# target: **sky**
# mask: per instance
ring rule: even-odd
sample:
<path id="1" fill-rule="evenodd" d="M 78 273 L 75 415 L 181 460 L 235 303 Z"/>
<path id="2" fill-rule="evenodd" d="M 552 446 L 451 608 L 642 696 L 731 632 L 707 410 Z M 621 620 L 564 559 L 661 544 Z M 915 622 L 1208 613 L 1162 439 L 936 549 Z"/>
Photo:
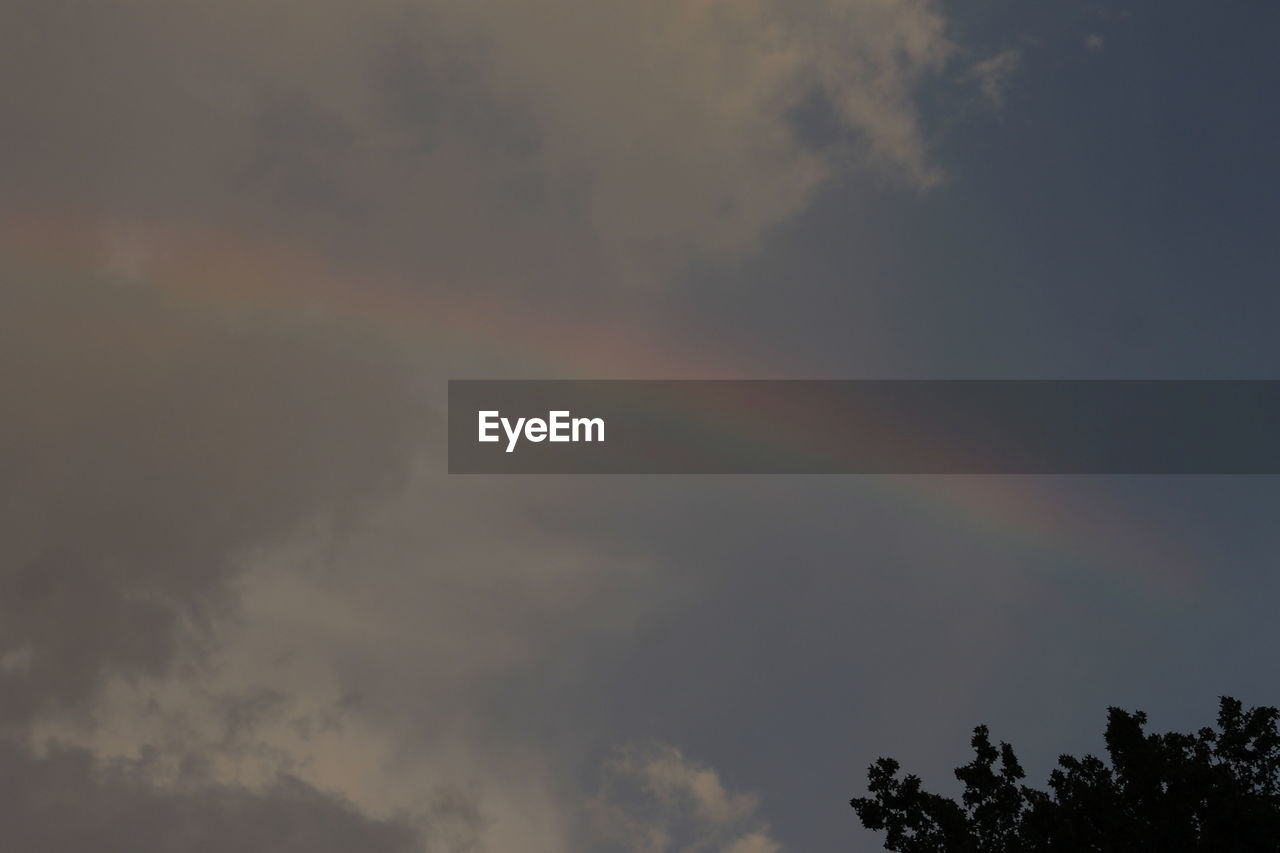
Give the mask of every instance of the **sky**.
<path id="1" fill-rule="evenodd" d="M 372 853 L 814 853 L 882 849 L 847 806 L 883 754 L 947 792 L 976 724 L 1013 743 L 1033 782 L 1043 780 L 1059 753 L 1099 752 L 1107 706 L 1146 710 L 1158 731 L 1210 723 L 1220 694 L 1274 706 L 1279 483 L 1272 477 L 462 477 L 445 473 L 444 384 L 451 378 L 1275 378 L 1280 167 L 1274 40 L 1280 9 L 1253 3 L 964 4 L 931 0 L 650 0 L 640 3 L 425 0 L 6 0 L 0 9 L 0 817 L 8 845 L 24 851 L 368 851 Z"/>

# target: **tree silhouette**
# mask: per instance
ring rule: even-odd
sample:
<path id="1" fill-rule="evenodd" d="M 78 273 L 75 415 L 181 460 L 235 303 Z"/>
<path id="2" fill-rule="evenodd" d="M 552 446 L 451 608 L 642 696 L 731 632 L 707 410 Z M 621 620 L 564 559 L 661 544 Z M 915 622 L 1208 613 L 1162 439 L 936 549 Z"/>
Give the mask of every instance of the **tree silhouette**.
<path id="1" fill-rule="evenodd" d="M 1045 791 L 1022 785 L 1025 774 L 1009 744 L 992 745 L 986 725 L 977 727 L 971 741 L 975 759 L 954 772 L 965 788 L 958 801 L 924 791 L 918 776 L 898 777 L 899 762 L 882 757 L 869 768 L 869 796 L 850 800 L 864 827 L 885 833 L 885 849 L 905 853 L 1026 853 L 1037 851 L 1132 853 L 1143 851 L 1245 853 L 1280 850 L 1280 710 L 1264 706 L 1245 711 L 1238 700 L 1221 697 L 1216 729 L 1206 727 L 1193 734 L 1146 734 L 1146 714 L 1109 708 L 1105 737 L 1109 764 L 1090 754 L 1081 759 L 1062 754 Z"/>

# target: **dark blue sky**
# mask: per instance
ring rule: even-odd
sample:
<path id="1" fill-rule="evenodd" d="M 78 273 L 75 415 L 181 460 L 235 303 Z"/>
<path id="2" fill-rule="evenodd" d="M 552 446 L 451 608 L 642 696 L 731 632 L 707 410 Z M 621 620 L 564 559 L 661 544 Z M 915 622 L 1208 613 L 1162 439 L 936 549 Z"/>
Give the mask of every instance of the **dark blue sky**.
<path id="1" fill-rule="evenodd" d="M 1276 357 L 1275 234 L 1280 120 L 1272 104 L 1280 72 L 1271 38 L 1280 16 L 1263 4 L 1229 4 L 1210 13 L 1203 5 L 1174 3 L 1086 11 L 1023 5 L 977 15 L 957 8 L 955 26 L 993 45 L 1013 46 L 1020 58 L 999 111 L 974 109 L 974 96 L 949 80 L 935 81 L 925 112 L 948 183 L 920 196 L 854 179 L 823 194 L 807 213 L 778 229 L 760 259 L 714 277 L 716 286 L 691 289 L 705 323 L 754 337 L 759 346 L 801 351 L 823 372 L 972 377 L 1271 377 Z M 1096 49 L 1085 44 L 1092 34 L 1103 39 Z M 785 292 L 789 309 L 775 310 Z"/>
<path id="2" fill-rule="evenodd" d="M 727 271 L 696 270 L 686 297 L 699 327 L 796 358 L 820 376 L 990 378 L 1275 378 L 1280 359 L 1280 239 L 1280 112 L 1274 105 L 1280 77 L 1274 42 L 1280 11 L 1264 4 L 1147 3 L 1072 9 L 1046 4 L 984 4 L 981 12 L 955 7 L 953 22 L 973 42 L 1016 47 L 1020 59 L 999 109 L 974 110 L 953 80 L 938 81 L 925 98 L 927 120 L 949 180 L 924 194 L 912 194 L 856 177 L 823 193 L 808 211 L 776 230 L 759 257 Z M 1087 541 L 1073 554 L 1051 545 L 1026 547 L 907 517 L 882 519 L 859 500 L 860 485 L 813 484 L 798 490 L 809 502 L 774 501 L 769 525 L 726 516 L 717 535 L 742 543 L 731 588 L 654 641 L 674 661 L 691 646 L 711 647 L 722 689 L 711 707 L 678 705 L 658 724 L 665 739 L 705 743 L 716 765 L 765 782 L 769 798 L 787 802 L 777 828 L 801 850 L 845 849 L 834 804 L 871 756 L 891 753 L 941 788 L 953 786 L 948 770 L 964 761 L 967 728 L 982 721 L 1019 747 L 1033 778 L 1043 778 L 1058 751 L 1099 751 L 1104 708 L 1110 705 L 1149 709 L 1157 726 L 1194 728 L 1208 720 L 1221 692 L 1259 703 L 1277 701 L 1271 648 L 1277 639 L 1267 604 L 1276 595 L 1274 516 L 1280 485 L 1274 478 L 1110 478 L 1045 479 L 1039 487 L 1064 498 L 1059 512 L 1088 514 L 1090 504 L 1109 500 L 1133 534 L 1187 554 L 1198 581 L 1177 601 L 1126 584 Z M 898 543 L 920 537 L 938 549 L 924 558 L 883 540 L 899 524 Z M 995 623 L 1003 634 L 996 647 L 965 643 L 966 631 L 985 636 Z M 625 669 L 605 690 L 614 697 L 637 679 Z M 674 692 L 698 694 L 699 672 Z M 801 116 L 821 131 L 821 110 Z M 985 599 L 987 586 L 1018 592 Z M 887 670 L 875 662 L 884 653 L 898 662 Z"/>

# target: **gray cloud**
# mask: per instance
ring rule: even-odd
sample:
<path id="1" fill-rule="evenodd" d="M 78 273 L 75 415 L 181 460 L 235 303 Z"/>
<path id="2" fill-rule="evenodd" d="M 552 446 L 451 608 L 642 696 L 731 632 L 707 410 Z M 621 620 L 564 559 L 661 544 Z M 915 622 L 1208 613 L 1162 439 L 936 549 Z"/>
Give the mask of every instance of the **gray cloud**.
<path id="1" fill-rule="evenodd" d="M 5 388 L 6 416 L 0 426 L 4 516 L 0 532 L 0 735 L 0 812 L 9 842 L 31 852 L 86 848 L 121 850 L 418 850 L 419 829 L 450 823 L 427 809 L 420 825 L 364 816 L 350 803 L 289 775 L 279 764 L 253 788 L 211 775 L 215 756 L 241 750 L 238 760 L 254 759 L 260 744 L 245 736 L 284 699 L 271 690 L 213 697 L 217 724 L 163 748 L 103 759 L 82 748 L 52 745 L 33 732 L 57 719 L 91 731 L 111 714 L 103 694 L 111 685 L 190 678 L 207 670 L 220 625 L 234 616 L 245 555 L 320 517 L 340 525 L 354 522 L 366 501 L 398 484 L 427 426 L 426 409 L 392 352 L 339 331 L 322 319 L 299 321 L 196 305 L 103 275 L 56 276 L 8 266 L 0 292 L 0 387 Z M 153 771 L 162 758 L 171 771 L 162 778 Z"/>
<path id="2" fill-rule="evenodd" d="M 12 661 L 3 674 L 6 719 L 16 721 L 48 709 L 79 710 L 106 676 L 164 675 L 183 631 L 200 630 L 233 599 L 228 584 L 238 571 L 240 552 L 274 539 L 321 511 L 349 515 L 367 495 L 392 486 L 423 429 L 422 406 L 389 354 L 302 323 L 264 321 L 193 309 L 152 291 L 99 280 L 66 281 L 7 268 L 0 296 L 0 378 L 9 405 L 0 433 L 4 462 L 4 525 L 0 549 L 0 646 Z"/>
<path id="3" fill-rule="evenodd" d="M 667 0 L 635 9 L 568 0 L 535 10 L 514 1 L 490 4 L 385 0 L 363 5 L 358 15 L 342 2 L 224 3 L 211 7 L 134 0 L 118 4 L 15 3 L 0 13 L 0 44 L 6 63 L 0 99 L 13 127 L 2 166 L 13 204 L 72 205 L 102 215 L 238 221 L 270 234 L 290 235 L 397 262 L 418 272 L 455 273 L 492 284 L 532 265 L 565 272 L 564 254 L 597 259 L 596 271 L 640 279 L 693 257 L 748 253 L 768 228 L 800 212 L 825 181 L 853 169 L 869 169 L 910 187 L 930 186 L 942 176 L 913 102 L 918 83 L 941 69 L 953 53 L 941 15 L 924 0 L 693 3 Z M 819 89 L 831 101 L 833 119 L 859 141 L 852 152 L 816 151 L 797 139 L 789 116 Z M 503 265 L 491 260 L 493 242 L 501 242 Z"/>
<path id="4" fill-rule="evenodd" d="M 20 0 L 0 7 L 0 96 L 6 217 L 55 208 L 103 225 L 108 245 L 100 274 L 59 276 L 6 266 L 0 286 L 0 386 L 11 409 L 0 423 L 0 687 L 8 739 L 0 747 L 0 816 L 33 853 L 112 843 L 123 849 L 555 851 L 596 849 L 599 829 L 621 849 L 669 849 L 681 835 L 697 849 L 773 853 L 779 846 L 753 799 L 727 791 L 716 771 L 670 750 L 610 765 L 611 783 L 640 785 L 653 808 L 582 791 L 597 747 L 643 709 L 597 721 L 571 703 L 611 657 L 694 599 L 697 619 L 714 610 L 708 593 L 748 562 L 729 494 L 697 490 L 608 504 L 609 486 L 446 481 L 417 458 L 437 438 L 421 394 L 450 365 L 479 363 L 430 339 L 396 351 L 360 324 L 301 309 L 314 284 L 303 276 L 282 283 L 299 304 L 279 309 L 219 296 L 248 287 L 235 263 L 200 263 L 211 289 L 166 289 L 163 230 L 256 235 L 260 245 L 299 245 L 323 267 L 388 270 L 441 297 L 441 330 L 449 324 L 449 294 L 500 289 L 520 307 L 568 293 L 620 292 L 693 260 L 749 257 L 773 227 L 798 215 L 827 183 L 855 173 L 914 190 L 934 186 L 944 174 L 916 105 L 916 90 L 956 54 L 936 5 L 918 0 L 660 2 L 622 6 L 565 0 L 537 9 L 522 3 L 295 0 L 206 4 L 135 0 L 106 4 Z M 822 146 L 801 138 L 795 116 L 818 92 L 831 133 Z M 548 505 L 610 507 L 627 530 L 559 518 Z M 676 701 L 713 701 L 704 677 L 683 664 L 677 683 L 703 683 Z M 645 663 L 626 696 L 651 693 Z M 746 515 L 768 516 L 774 495 L 764 494 Z M 367 283 L 353 275 L 342 287 L 357 295 Z M 729 508 L 718 523 L 703 498 Z"/>
<path id="5" fill-rule="evenodd" d="M 199 764 L 187 768 L 190 781 L 163 791 L 147 783 L 141 767 L 119 762 L 104 767 L 83 749 L 56 749 L 39 758 L 0 742 L 0 799 L 3 803 L 6 845 L 32 853 L 73 850 L 128 851 L 132 853 L 212 853 L 233 849 L 250 853 L 335 853 L 359 850 L 374 853 L 405 853 L 420 849 L 417 831 L 412 825 L 364 817 L 346 802 L 293 779 L 281 778 L 264 792 L 251 793 L 235 787 L 201 785 Z"/>
<path id="6" fill-rule="evenodd" d="M 634 853 L 713 853 L 777 853 L 782 849 L 759 817 L 756 797 L 726 790 L 717 771 L 692 761 L 673 747 L 656 744 L 622 751 L 605 764 L 606 774 L 601 792 L 592 800 L 595 833 L 609 848 Z"/>

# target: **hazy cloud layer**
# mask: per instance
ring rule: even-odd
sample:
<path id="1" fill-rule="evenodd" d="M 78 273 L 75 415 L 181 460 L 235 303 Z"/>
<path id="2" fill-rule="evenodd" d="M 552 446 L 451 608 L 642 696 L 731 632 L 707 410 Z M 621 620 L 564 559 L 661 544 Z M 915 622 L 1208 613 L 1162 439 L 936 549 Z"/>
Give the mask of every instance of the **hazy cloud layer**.
<path id="1" fill-rule="evenodd" d="M 0 15 L 4 70 L 0 99 L 12 128 L 2 166 L 13 204 L 76 205 L 103 214 L 251 223 L 269 234 L 291 233 L 427 272 L 492 282 L 537 263 L 536 277 L 563 275 L 588 267 L 639 280 L 676 261 L 748 251 L 766 228 L 799 212 L 828 177 L 867 168 L 907 187 L 928 187 L 942 176 L 913 100 L 918 83 L 944 66 L 953 51 L 940 13 L 924 0 L 802 1 L 674 0 L 626 6 L 563 0 L 550 4 L 377 1 L 356 7 L 338 2 L 180 4 L 132 0 L 110 4 L 13 2 Z M 818 150 L 805 144 L 795 116 L 816 97 L 851 144 Z"/>
<path id="2" fill-rule="evenodd" d="M 175 637 L 182 628 L 206 626 L 226 602 L 240 552 L 279 535 L 319 512 L 351 513 L 364 497 L 403 479 L 405 457 L 424 429 L 424 407 L 389 355 L 308 324 L 193 310 L 146 289 L 95 280 L 69 282 L 6 268 L 0 299 L 0 383 L 6 390 L 6 416 L 0 426 L 5 465 L 3 533 L 0 537 L 0 645 L 11 662 L 5 674 L 5 717 L 19 720 L 45 709 L 73 709 L 91 697 L 103 674 L 162 676 L 172 662 Z"/>
<path id="3" fill-rule="evenodd" d="M 28 851 L 63 849 L 119 820 L 131 825 L 119 843 L 140 851 L 174 849 L 186 831 L 210 845 L 229 844 L 243 815 L 239 850 L 282 850 L 328 831 L 336 848 L 566 851 L 584 831 L 588 803 L 570 780 L 574 759 L 558 755 L 492 702 L 494 691 L 508 678 L 572 679 L 592 644 L 619 636 L 677 592 L 639 553 L 580 542 L 537 526 L 525 498 L 443 480 L 419 455 L 439 439 L 433 416 L 406 355 L 330 316 L 257 310 L 120 277 L 114 272 L 72 274 L 8 267 L 0 316 L 0 382 L 12 407 L 0 430 L 5 462 L 5 525 L 0 560 L 0 686 L 4 690 L 4 770 L 36 780 L 29 797 L 59 787 L 72 791 L 20 825 Z M 133 268 L 134 242 L 125 233 L 108 252 L 107 267 Z M 0 813 L 27 807 L 21 798 L 0 799 Z"/>
<path id="4" fill-rule="evenodd" d="M 114 685 L 181 678 L 206 671 L 223 621 L 236 610 L 235 584 L 246 553 L 319 516 L 341 526 L 357 518 L 361 504 L 403 480 L 407 456 L 426 427 L 425 409 L 395 359 L 323 324 L 201 310 L 144 288 L 101 277 L 60 278 L 7 267 L 0 292 L 0 387 L 5 388 L 6 414 L 0 426 L 4 465 L 0 543 L 0 707 L 9 740 L 0 745 L 3 820 L 8 838 L 31 852 L 93 846 L 124 850 L 413 849 L 416 829 L 364 817 L 344 802 L 278 770 L 255 793 L 211 773 L 216 753 L 187 738 L 179 751 L 149 750 L 103 759 L 79 748 L 47 747 L 38 729 L 57 720 L 77 730 L 94 730 L 104 720 L 103 691 Z M 172 759 L 168 776 L 154 772 L 162 759 Z"/>

